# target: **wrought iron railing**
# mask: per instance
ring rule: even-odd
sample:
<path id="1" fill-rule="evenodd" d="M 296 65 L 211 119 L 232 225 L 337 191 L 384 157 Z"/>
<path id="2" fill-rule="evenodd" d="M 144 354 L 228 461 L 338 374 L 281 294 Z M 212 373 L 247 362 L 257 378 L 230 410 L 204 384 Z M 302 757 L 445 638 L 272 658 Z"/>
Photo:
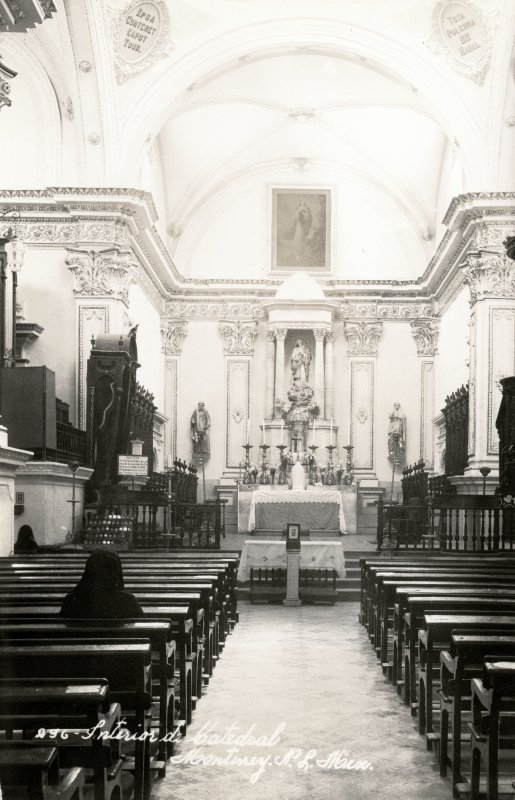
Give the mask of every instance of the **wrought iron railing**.
<path id="1" fill-rule="evenodd" d="M 56 424 L 56 449 L 46 448 L 33 448 L 34 455 L 32 460 L 60 463 L 78 462 L 82 466 L 89 466 L 86 450 L 86 432 L 75 428 L 68 423 L 58 421 Z"/>

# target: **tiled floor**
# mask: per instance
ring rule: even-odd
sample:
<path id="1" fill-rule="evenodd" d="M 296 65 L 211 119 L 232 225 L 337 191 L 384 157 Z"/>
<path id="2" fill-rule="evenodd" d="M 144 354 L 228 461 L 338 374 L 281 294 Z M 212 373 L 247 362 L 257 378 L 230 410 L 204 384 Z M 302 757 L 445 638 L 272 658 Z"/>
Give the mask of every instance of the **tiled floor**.
<path id="1" fill-rule="evenodd" d="M 427 753 L 410 714 L 384 679 L 364 630 L 357 621 L 357 603 L 332 606 L 305 606 L 298 608 L 240 605 L 240 622 L 229 639 L 208 691 L 199 704 L 187 737 L 178 746 L 178 762 L 171 766 L 166 778 L 154 785 L 153 796 L 178 800 L 233 800 L 270 798 L 280 800 L 371 800 L 452 800 L 451 783 L 440 778 L 432 754 Z M 245 741 L 232 744 L 226 740 L 231 735 L 262 737 L 261 743 Z M 207 735 L 226 739 L 207 741 Z M 246 759 L 248 764 L 231 762 Z"/>

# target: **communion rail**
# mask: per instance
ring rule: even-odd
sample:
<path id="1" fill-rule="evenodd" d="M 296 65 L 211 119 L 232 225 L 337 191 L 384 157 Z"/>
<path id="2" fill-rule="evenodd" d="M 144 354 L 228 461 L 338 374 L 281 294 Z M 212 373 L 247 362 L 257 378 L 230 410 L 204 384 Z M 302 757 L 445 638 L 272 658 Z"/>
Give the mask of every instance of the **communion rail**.
<path id="1" fill-rule="evenodd" d="M 448 496 L 426 504 L 400 505 L 378 501 L 377 550 L 419 549 L 430 548 L 442 551 L 515 551 L 515 509 L 511 506 L 502 507 L 499 498 L 495 496 Z"/>

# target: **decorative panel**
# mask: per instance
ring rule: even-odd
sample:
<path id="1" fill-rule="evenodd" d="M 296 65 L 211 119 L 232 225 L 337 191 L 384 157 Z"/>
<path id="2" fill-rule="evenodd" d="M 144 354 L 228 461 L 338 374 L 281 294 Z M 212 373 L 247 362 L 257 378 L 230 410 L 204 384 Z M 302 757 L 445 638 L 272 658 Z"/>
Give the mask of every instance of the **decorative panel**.
<path id="1" fill-rule="evenodd" d="M 77 421 L 79 429 L 86 430 L 86 381 L 87 363 L 91 350 L 91 340 L 99 335 L 109 332 L 109 307 L 105 305 L 99 305 L 79 304 L 78 309 L 78 374 L 77 379 L 78 387 L 78 406 Z"/>
<path id="2" fill-rule="evenodd" d="M 421 361 L 421 398 L 420 421 L 420 458 L 424 461 L 427 468 L 432 469 L 433 465 L 434 441 L 434 425 L 433 421 L 434 413 L 434 365 L 433 361 Z"/>
<path id="3" fill-rule="evenodd" d="M 489 320 L 489 366 L 488 389 L 488 433 L 487 446 L 488 454 L 497 454 L 499 450 L 499 442 L 495 423 L 502 397 L 501 379 L 515 375 L 515 306 L 497 307 L 490 309 Z"/>
<path id="4" fill-rule="evenodd" d="M 351 360 L 351 443 L 354 447 L 353 456 L 355 469 L 374 470 L 374 370 L 375 362 L 371 360 L 364 361 L 358 360 Z"/>
<path id="5" fill-rule="evenodd" d="M 178 358 L 167 357 L 165 363 L 166 368 L 165 375 L 164 397 L 165 407 L 165 412 L 168 419 L 166 426 L 165 445 L 166 457 L 171 456 L 172 462 L 177 456 L 177 400 L 178 378 Z"/>
<path id="6" fill-rule="evenodd" d="M 226 468 L 237 468 L 244 457 L 243 446 L 246 442 L 246 433 L 250 416 L 250 358 L 227 358 L 225 367 L 226 373 Z"/>

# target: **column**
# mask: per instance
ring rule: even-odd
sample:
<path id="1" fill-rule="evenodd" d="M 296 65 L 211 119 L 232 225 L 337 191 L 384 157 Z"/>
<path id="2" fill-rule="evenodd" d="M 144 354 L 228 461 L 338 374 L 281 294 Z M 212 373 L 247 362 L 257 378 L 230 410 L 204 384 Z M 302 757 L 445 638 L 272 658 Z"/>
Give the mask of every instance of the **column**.
<path id="1" fill-rule="evenodd" d="M 219 324 L 219 331 L 223 338 L 225 361 L 225 407 L 226 411 L 225 428 L 225 467 L 229 472 L 227 476 L 235 474 L 244 455 L 243 447 L 247 440 L 247 429 L 251 420 L 251 366 L 257 332 L 257 323 L 253 321 L 244 321 L 222 320 Z M 255 448 L 254 454 L 258 452 Z"/>
<path id="2" fill-rule="evenodd" d="M 86 429 L 86 369 L 91 347 L 91 339 L 102 333 L 121 333 L 127 330 L 129 285 L 134 281 L 139 264 L 130 251 L 111 247 L 107 249 L 86 251 L 78 249 L 68 249 L 65 262 L 74 276 L 74 293 L 77 303 L 77 323 L 78 339 L 77 368 L 78 406 L 77 415 L 77 427 Z"/>
<path id="3" fill-rule="evenodd" d="M 326 331 L 325 338 L 325 410 L 326 418 L 330 420 L 334 417 L 334 374 L 333 347 L 335 336 L 334 331 Z"/>
<path id="4" fill-rule="evenodd" d="M 500 379 L 513 375 L 515 360 L 515 262 L 508 258 L 501 242 L 493 241 L 495 231 L 487 228 L 484 235 L 489 235 L 488 250 L 479 249 L 468 254 L 463 271 L 464 279 L 470 290 L 470 342 L 468 464 L 465 475 L 474 478 L 479 478 L 480 467 L 489 467 L 491 471 L 490 481 L 498 477 L 499 442 L 495 423 L 501 400 Z"/>
<path id="5" fill-rule="evenodd" d="M 324 373 L 324 338 L 326 333 L 326 329 L 313 329 L 315 340 L 315 400 L 318 404 L 320 409 L 320 416 L 326 419 L 325 402 Z"/>
<path id="6" fill-rule="evenodd" d="M 179 359 L 187 333 L 188 324 L 186 320 L 176 320 L 165 317 L 161 317 L 161 350 L 165 357 L 164 404 L 164 411 L 166 417 L 164 443 L 165 464 L 169 456 L 172 462 L 177 456 L 177 409 L 179 368 Z"/>
<path id="7" fill-rule="evenodd" d="M 275 329 L 276 347 L 275 374 L 275 387 L 274 410 L 274 416 L 281 416 L 277 412 L 277 402 L 285 400 L 284 385 L 285 355 L 285 340 L 287 333 L 287 329 Z"/>
<path id="8" fill-rule="evenodd" d="M 274 394 L 274 377 L 275 355 L 275 332 L 273 329 L 269 329 L 266 333 L 266 339 L 267 343 L 266 350 L 266 390 L 265 411 L 265 415 L 273 420 L 275 411 Z"/>
<path id="9" fill-rule="evenodd" d="M 431 321 L 415 321 L 411 323 L 412 334 L 415 341 L 420 362 L 420 459 L 424 461 L 427 468 L 432 469 L 434 461 L 434 424 L 433 419 L 435 414 L 434 407 L 434 359 L 438 351 L 439 322 Z"/>

